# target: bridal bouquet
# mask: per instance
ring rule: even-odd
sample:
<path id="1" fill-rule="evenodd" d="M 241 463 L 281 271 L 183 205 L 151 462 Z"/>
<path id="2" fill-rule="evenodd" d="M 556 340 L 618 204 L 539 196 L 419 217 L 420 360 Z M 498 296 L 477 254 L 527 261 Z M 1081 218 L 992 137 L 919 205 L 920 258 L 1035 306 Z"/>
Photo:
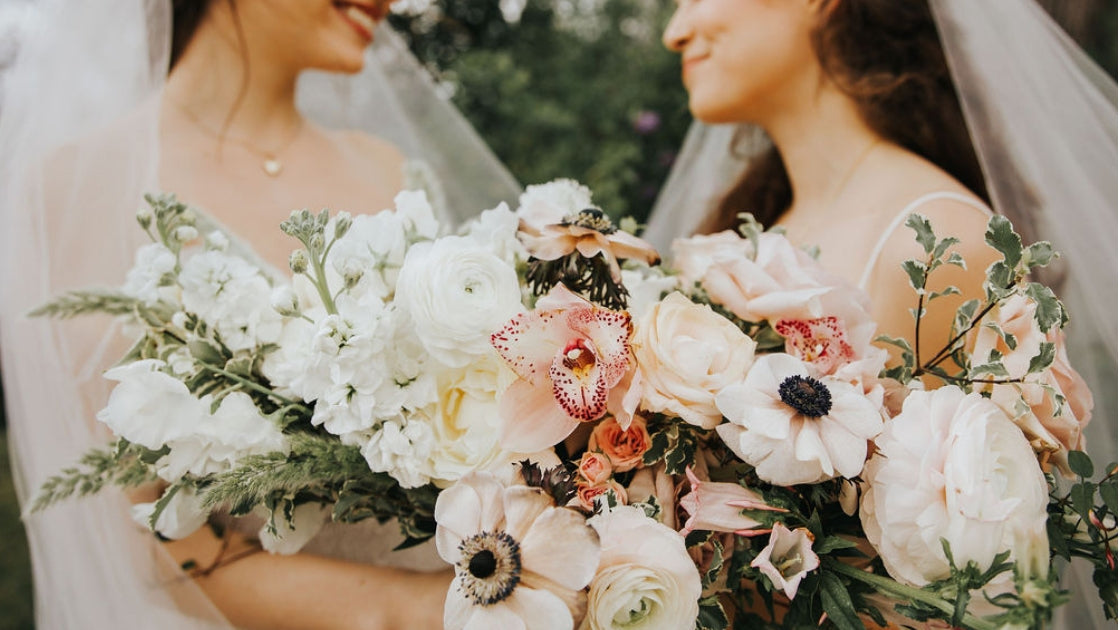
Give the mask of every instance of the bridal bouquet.
<path id="1" fill-rule="evenodd" d="M 680 240 L 674 246 L 675 270 L 659 266 L 657 252 L 595 208 L 587 188 L 565 180 L 527 188 L 515 212 L 503 205 L 483 213 L 454 236 L 443 234 L 422 192 L 401 193 L 393 210 L 369 216 L 297 212 L 281 227 L 302 245 L 291 255 L 291 279 L 272 274 L 218 232 L 200 248 L 193 212 L 170 197 L 153 197 L 139 221 L 152 237 L 120 290 L 73 292 L 41 308 L 40 314 L 64 317 L 97 310 L 132 321 L 140 341 L 106 376 L 118 383 L 100 417 L 118 439 L 44 485 L 39 505 L 113 485 L 163 484 L 161 499 L 135 508 L 137 518 L 165 537 L 182 537 L 205 525 L 214 509 L 264 518 L 259 539 L 270 552 L 297 552 L 327 520 L 397 519 L 408 545 L 431 539 L 456 574 L 445 612 L 446 627 L 619 628 L 842 627 L 940 620 L 967 628 L 1040 627 L 1065 597 L 1057 588 L 1056 559 L 1089 558 L 1108 613 L 1115 615 L 1116 466 L 1101 473 L 1079 449 L 1092 401 L 1065 354 L 1061 331 L 1068 317 L 1058 299 L 1028 275 L 1054 255 L 1045 243 L 1024 246 L 1004 218 L 992 218 L 987 237 L 1003 258 L 988 270 L 983 299 L 961 305 L 944 347 L 931 354 L 900 339 L 879 339 L 863 294 L 826 273 L 812 256 L 747 218 L 743 230 Z M 962 265 L 952 238 L 938 239 L 917 215 L 909 221 L 927 256 L 903 265 L 916 291 L 915 325 L 920 328 L 929 303 L 957 290 L 927 291 L 928 275 L 944 265 Z"/>

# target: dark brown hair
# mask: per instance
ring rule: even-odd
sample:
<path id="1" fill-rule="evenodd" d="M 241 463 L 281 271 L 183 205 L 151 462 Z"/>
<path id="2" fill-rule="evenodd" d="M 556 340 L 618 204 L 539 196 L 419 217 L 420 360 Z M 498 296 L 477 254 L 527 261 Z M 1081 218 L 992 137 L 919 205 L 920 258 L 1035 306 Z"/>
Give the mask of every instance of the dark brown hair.
<path id="1" fill-rule="evenodd" d="M 821 9 L 820 22 L 812 34 L 812 44 L 827 77 L 855 102 L 865 123 L 877 134 L 935 163 L 987 202 L 988 198 L 983 179 L 927 0 L 831 0 Z M 738 213 L 750 212 L 767 227 L 772 226 L 792 203 L 792 188 L 778 148 L 772 148 L 753 159 L 745 173 L 698 229 L 704 234 L 738 227 Z"/>
<path id="2" fill-rule="evenodd" d="M 169 71 L 175 67 L 197 30 L 200 23 L 212 4 L 215 0 L 172 0 L 172 35 L 170 56 Z M 247 63 L 246 45 L 235 0 L 225 0 L 228 4 L 233 15 L 237 32 L 239 46 L 241 47 L 243 60 Z"/>

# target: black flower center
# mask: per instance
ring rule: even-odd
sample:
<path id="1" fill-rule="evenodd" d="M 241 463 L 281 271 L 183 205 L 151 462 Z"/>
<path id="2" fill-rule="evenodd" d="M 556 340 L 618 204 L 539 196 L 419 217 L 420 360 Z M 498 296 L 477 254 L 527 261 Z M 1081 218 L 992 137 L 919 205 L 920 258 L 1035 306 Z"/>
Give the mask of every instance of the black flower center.
<path id="1" fill-rule="evenodd" d="M 829 413 L 832 404 L 831 395 L 826 386 L 816 379 L 799 375 L 793 375 L 783 380 L 779 387 L 779 393 L 781 400 L 802 415 L 809 417 L 820 417 Z"/>
<path id="2" fill-rule="evenodd" d="M 497 562 L 493 552 L 487 549 L 483 549 L 471 558 L 468 565 L 469 572 L 476 578 L 484 579 L 493 575 L 497 567 Z"/>
<path id="3" fill-rule="evenodd" d="M 479 533 L 462 541 L 458 547 L 462 557 L 457 566 L 457 572 L 460 589 L 478 605 L 487 606 L 497 603 L 507 598 L 520 582 L 521 564 L 519 543 L 505 531 Z"/>
<path id="4" fill-rule="evenodd" d="M 568 225 L 575 225 L 595 230 L 608 235 L 614 233 L 617 229 L 613 224 L 610 218 L 601 210 L 597 208 L 587 208 L 579 212 L 564 219 L 563 224 Z"/>

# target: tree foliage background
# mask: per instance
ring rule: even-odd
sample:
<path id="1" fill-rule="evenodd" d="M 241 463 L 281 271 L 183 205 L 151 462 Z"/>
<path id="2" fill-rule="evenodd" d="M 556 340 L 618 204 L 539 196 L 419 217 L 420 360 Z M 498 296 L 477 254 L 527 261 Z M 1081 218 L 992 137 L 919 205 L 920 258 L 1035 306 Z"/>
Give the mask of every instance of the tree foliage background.
<path id="1" fill-rule="evenodd" d="M 573 177 L 592 188 L 597 203 L 615 218 L 628 215 L 641 220 L 647 215 L 691 120 L 680 78 L 678 57 L 661 46 L 661 31 L 675 4 L 661 0 L 528 0 L 516 20 L 503 16 L 502 7 L 520 3 L 503 0 L 441 0 L 416 17 L 393 16 L 394 24 L 410 38 L 413 52 L 454 92 L 454 101 L 522 184 L 540 183 L 558 177 Z"/>

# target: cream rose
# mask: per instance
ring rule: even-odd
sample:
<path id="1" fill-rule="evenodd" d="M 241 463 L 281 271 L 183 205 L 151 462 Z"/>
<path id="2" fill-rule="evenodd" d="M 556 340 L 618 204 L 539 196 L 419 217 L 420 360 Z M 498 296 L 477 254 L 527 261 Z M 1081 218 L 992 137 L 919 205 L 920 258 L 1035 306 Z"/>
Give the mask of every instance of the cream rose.
<path id="1" fill-rule="evenodd" d="M 485 469 L 503 458 L 504 453 L 499 444 L 500 433 L 499 402 L 500 395 L 517 377 L 495 354 L 481 358 L 462 369 L 443 371 L 437 379 L 438 402 L 422 409 L 415 417 L 429 425 L 434 436 L 434 444 L 425 473 L 438 485 L 446 485 L 459 479 L 468 472 Z"/>
<path id="2" fill-rule="evenodd" d="M 699 573 L 686 551 L 683 537 L 659 522 L 647 517 L 641 508 L 623 507 L 592 517 L 589 522 L 599 535 L 602 552 L 598 569 L 589 587 L 587 614 L 579 628 L 583 630 L 611 630 L 625 628 L 636 630 L 690 630 L 695 626 L 701 589 Z"/>
<path id="3" fill-rule="evenodd" d="M 860 507 L 860 517 L 870 542 L 879 551 L 888 572 L 897 580 L 919 586 L 949 576 L 949 565 L 942 551 L 941 538 L 948 540 L 958 567 L 971 560 L 986 569 L 999 552 L 1022 548 L 1021 537 L 1043 535 L 1048 494 L 1047 484 L 1025 437 L 996 404 L 976 393 L 966 394 L 953 386 L 930 391 L 914 391 L 906 400 L 901 413 L 890 422 L 875 441 L 878 451 L 866 465 L 863 476 L 867 483 Z"/>
<path id="4" fill-rule="evenodd" d="M 724 388 L 744 379 L 754 360 L 755 342 L 730 321 L 703 305 L 695 304 L 679 293 L 672 293 L 649 311 L 637 324 L 632 344 L 640 375 L 634 385 L 640 393 L 640 408 L 653 412 L 674 415 L 691 424 L 710 430 L 720 423 L 722 415 L 716 405 L 715 396 Z"/>
<path id="5" fill-rule="evenodd" d="M 521 310 L 521 292 L 516 272 L 512 266 L 468 237 L 446 237 L 430 243 L 421 243 L 412 247 L 406 256 L 398 278 L 396 300 L 411 319 L 424 348 L 439 361 L 450 367 L 463 367 L 476 357 L 492 352 L 489 336 Z"/>

